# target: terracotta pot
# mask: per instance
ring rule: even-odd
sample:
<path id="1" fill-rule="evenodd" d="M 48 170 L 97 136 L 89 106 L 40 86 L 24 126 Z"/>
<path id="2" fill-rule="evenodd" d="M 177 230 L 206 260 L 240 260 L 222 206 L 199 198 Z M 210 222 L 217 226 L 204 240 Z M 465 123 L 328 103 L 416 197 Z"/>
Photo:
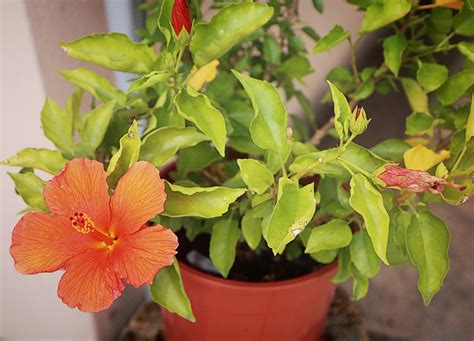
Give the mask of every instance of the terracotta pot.
<path id="1" fill-rule="evenodd" d="M 180 262 L 184 286 L 190 299 L 197 322 L 192 323 L 162 308 L 166 341 L 255 341 L 312 341 L 319 340 L 323 331 L 329 308 L 336 286 L 329 280 L 337 271 L 337 264 L 333 263 L 318 271 L 295 279 L 265 283 L 255 283 L 226 280 L 212 276 L 196 270 Z"/>

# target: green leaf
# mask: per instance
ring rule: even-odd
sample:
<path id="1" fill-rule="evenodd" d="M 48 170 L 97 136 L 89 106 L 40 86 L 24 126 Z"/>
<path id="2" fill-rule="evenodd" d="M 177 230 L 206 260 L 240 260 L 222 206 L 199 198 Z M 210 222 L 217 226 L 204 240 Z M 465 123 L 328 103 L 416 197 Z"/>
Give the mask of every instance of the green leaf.
<path id="1" fill-rule="evenodd" d="M 210 257 L 214 265 L 219 271 L 219 272 L 225 279 L 228 275 L 230 270 L 234 264 L 236 252 L 236 246 L 241 234 L 237 221 L 225 219 L 217 222 L 213 227 L 210 242 Z"/>
<path id="2" fill-rule="evenodd" d="M 332 250 L 342 248 L 350 244 L 352 237 L 352 232 L 347 222 L 340 219 L 334 219 L 323 225 L 313 228 L 309 237 L 305 251 L 305 253 L 312 253 L 327 250 Z"/>
<path id="3" fill-rule="evenodd" d="M 165 203 L 163 215 L 173 217 L 186 217 L 184 216 L 209 218 L 218 217 L 227 212 L 229 204 L 233 203 L 236 199 L 246 192 L 246 189 L 238 189 L 223 187 L 185 187 L 170 183 L 165 181 L 166 187 L 167 199 Z"/>
<path id="4" fill-rule="evenodd" d="M 389 37 L 385 38 L 383 45 L 384 60 L 386 64 L 392 73 L 396 76 L 398 76 L 401 64 L 403 54 L 407 46 L 407 41 L 403 33 L 398 33 Z"/>
<path id="5" fill-rule="evenodd" d="M 49 212 L 45 202 L 43 195 L 44 188 L 45 182 L 32 172 L 28 172 L 24 173 L 7 173 L 11 177 L 15 184 L 15 188 L 18 193 L 22 198 L 26 204 L 34 210 L 38 211 Z"/>
<path id="6" fill-rule="evenodd" d="M 174 4 L 174 0 L 163 0 L 161 3 L 158 19 L 158 23 L 157 24 L 160 30 L 164 35 L 166 39 L 167 44 L 169 44 L 171 40 L 173 29 L 171 23 L 171 19 L 172 9 Z"/>
<path id="7" fill-rule="evenodd" d="M 334 105 L 334 116 L 335 114 L 334 124 L 336 131 L 341 141 L 346 139 L 348 136 L 348 128 L 351 115 L 351 110 L 346 98 L 342 92 L 338 90 L 334 84 L 329 81 L 327 81 L 330 87 L 332 98 Z"/>
<path id="8" fill-rule="evenodd" d="M 95 64 L 112 70 L 143 74 L 153 71 L 153 65 L 157 58 L 154 49 L 143 43 L 136 43 L 131 41 L 126 35 L 119 33 L 111 33 L 107 34 L 94 34 L 83 37 L 71 42 L 64 42 L 60 43 L 68 56 L 87 62 Z"/>
<path id="9" fill-rule="evenodd" d="M 380 260 L 377 256 L 375 252 L 370 238 L 366 230 L 363 230 L 354 234 L 350 246 L 350 251 L 351 259 L 353 263 L 362 275 L 366 276 L 372 279 L 379 272 L 380 266 Z"/>
<path id="10" fill-rule="evenodd" d="M 310 256 L 318 262 L 324 264 L 328 264 L 334 261 L 337 256 L 338 252 L 337 248 L 332 250 L 324 250 L 312 253 L 311 254 Z"/>
<path id="11" fill-rule="evenodd" d="M 406 232 L 406 239 L 409 256 L 418 269 L 419 275 L 418 288 L 423 297 L 426 306 L 430 303 L 434 295 L 438 292 L 449 269 L 449 264 L 448 251 L 450 240 L 449 232 L 445 223 L 426 209 L 413 216 L 411 222 Z"/>
<path id="12" fill-rule="evenodd" d="M 371 148 L 371 151 L 381 157 L 397 162 L 401 162 L 403 159 L 403 154 L 412 147 L 402 139 L 388 139 L 383 141 Z"/>
<path id="13" fill-rule="evenodd" d="M 179 114 L 187 120 L 193 123 L 212 141 L 219 153 L 223 156 L 225 155 L 226 131 L 225 121 L 222 113 L 213 106 L 207 96 L 199 93 L 188 86 L 187 91 L 185 88 L 176 96 L 175 101 Z"/>
<path id="14" fill-rule="evenodd" d="M 344 189 L 342 185 L 342 181 L 338 181 L 333 178 L 328 176 L 321 179 L 318 188 L 318 192 L 320 193 L 321 199 L 319 210 L 317 214 L 318 216 L 322 216 L 328 214 L 334 217 L 340 218 L 344 218 L 353 212 L 353 211 L 349 204 L 349 195 Z"/>
<path id="15" fill-rule="evenodd" d="M 280 154 L 284 152 L 287 142 L 287 138 L 286 134 L 288 123 L 288 114 L 279 94 L 276 88 L 268 82 L 255 79 L 232 70 L 232 71 L 244 88 L 251 100 L 255 115 L 250 124 L 250 131 L 252 139 L 257 146 L 263 149 L 270 149 L 275 151 Z"/>
<path id="16" fill-rule="evenodd" d="M 388 261 L 386 257 L 387 249 L 387 244 L 389 229 L 389 217 L 383 203 L 383 198 L 381 194 L 370 182 L 365 176 L 359 173 L 353 176 L 350 183 L 351 190 L 351 194 L 349 202 L 356 212 L 362 215 L 369 236 L 377 256 L 387 265 Z"/>
<path id="17" fill-rule="evenodd" d="M 351 264 L 350 267 L 350 272 L 353 278 L 353 287 L 352 285 L 353 292 L 352 299 L 355 300 L 359 300 L 366 296 L 368 292 L 369 286 L 369 282 L 368 277 L 360 273 L 354 265 L 355 264 Z"/>
<path id="18" fill-rule="evenodd" d="M 46 149 L 25 148 L 16 154 L 16 155 L 0 163 L 4 165 L 11 166 L 27 168 L 32 168 L 39 169 L 54 175 L 58 174 L 60 170 L 62 170 L 68 160 L 63 157 L 59 152 Z"/>
<path id="19" fill-rule="evenodd" d="M 474 36 L 474 15 L 473 8 L 469 8 L 467 3 L 463 8 L 454 18 L 454 29 L 455 33 L 461 35 L 470 37 Z"/>
<path id="20" fill-rule="evenodd" d="M 369 150 L 365 148 L 354 143 L 350 143 L 347 147 L 343 153 L 338 157 L 347 163 L 351 164 L 355 166 L 360 169 L 364 170 L 369 173 L 373 173 L 383 166 L 387 164 L 387 161 L 379 157 Z"/>
<path id="21" fill-rule="evenodd" d="M 298 79 L 303 77 L 313 72 L 313 70 L 309 61 L 305 56 L 299 55 L 295 55 L 284 61 L 282 65 L 278 68 L 278 72 L 283 73 L 292 78 L 296 78 Z"/>
<path id="22" fill-rule="evenodd" d="M 359 33 L 362 34 L 368 33 L 374 31 L 399 19 L 405 16 L 409 12 L 411 8 L 411 4 L 409 0 L 385 0 L 382 2 L 373 2 L 367 9 L 364 17 L 362 26 Z"/>
<path id="23" fill-rule="evenodd" d="M 321 13 L 323 13 L 324 7 L 324 5 L 323 0 L 312 0 L 313 5 L 316 10 Z"/>
<path id="24" fill-rule="evenodd" d="M 279 43 L 274 37 L 270 35 L 266 35 L 264 38 L 262 49 L 263 55 L 264 60 L 271 64 L 278 65 L 281 63 L 281 53 L 282 55 L 281 47 Z"/>
<path id="25" fill-rule="evenodd" d="M 128 131 L 120 140 L 120 148 L 111 158 L 107 170 L 107 182 L 111 188 L 115 188 L 118 181 L 139 158 L 141 142 L 140 137 L 138 133 L 136 120 L 134 120 Z"/>
<path id="26" fill-rule="evenodd" d="M 350 278 L 350 268 L 351 260 L 350 251 L 350 247 L 346 247 L 338 251 L 338 270 L 335 276 L 331 279 L 334 284 L 342 283 L 346 281 Z"/>
<path id="27" fill-rule="evenodd" d="M 273 16 L 273 8 L 263 4 L 250 2 L 243 2 L 245 3 L 233 4 L 225 7 L 215 14 L 208 23 L 200 23 L 195 26 L 193 36 L 190 45 L 190 50 L 193 56 L 193 60 L 198 68 L 207 64 L 211 61 L 219 58 L 237 44 L 242 41 L 266 23 Z"/>
<path id="28" fill-rule="evenodd" d="M 262 236 L 262 218 L 255 216 L 255 209 L 251 209 L 244 213 L 241 223 L 241 228 L 243 236 L 245 240 L 251 249 L 255 250 L 259 246 Z"/>
<path id="29" fill-rule="evenodd" d="M 451 77 L 436 91 L 436 95 L 439 101 L 444 105 L 449 105 L 453 103 L 463 95 L 474 83 L 474 70 L 467 70 L 460 72 Z"/>
<path id="30" fill-rule="evenodd" d="M 111 101 L 106 103 L 102 104 L 87 114 L 85 119 L 84 126 L 79 132 L 81 139 L 81 143 L 80 147 L 87 153 L 92 153 L 99 147 L 103 140 L 108 126 L 111 119 L 115 103 L 115 101 Z"/>
<path id="31" fill-rule="evenodd" d="M 293 175 L 299 172 L 303 172 L 307 175 L 318 174 L 326 175 L 330 175 L 343 178 L 348 178 L 349 176 L 347 171 L 343 168 L 338 165 L 331 162 L 325 161 L 328 159 L 334 159 L 338 152 L 336 148 L 315 152 L 303 155 L 297 157 L 291 165 L 290 163 L 289 169 Z"/>
<path id="32" fill-rule="evenodd" d="M 78 68 L 70 71 L 59 71 L 60 74 L 73 84 L 92 94 L 92 95 L 104 103 L 114 99 L 120 107 L 125 107 L 127 99 L 125 93 L 116 88 L 110 83 L 108 79 L 86 68 Z"/>
<path id="33" fill-rule="evenodd" d="M 283 253 L 285 246 L 299 234 L 311 220 L 314 214 L 316 207 L 316 201 L 314 197 L 314 183 L 301 188 L 296 184 L 290 181 L 286 178 L 280 178 L 278 200 L 274 208 L 268 225 L 267 242 L 269 247 L 272 248 L 274 254 Z"/>
<path id="34" fill-rule="evenodd" d="M 433 126 L 435 119 L 430 115 L 425 113 L 417 112 L 410 115 L 406 118 L 406 129 L 405 133 L 408 135 L 413 135 L 422 134 L 430 130 Z"/>
<path id="35" fill-rule="evenodd" d="M 470 61 L 474 63 L 474 43 L 465 41 L 458 43 L 457 47 L 459 51 L 460 52 Z"/>
<path id="36" fill-rule="evenodd" d="M 407 97 L 408 101 L 413 112 L 420 112 L 429 113 L 428 97 L 427 96 L 421 87 L 414 79 L 408 78 L 400 78 Z"/>
<path id="37" fill-rule="evenodd" d="M 390 218 L 390 226 L 388 242 L 387 253 L 387 257 L 391 265 L 399 265 L 406 264 L 409 260 L 407 251 L 406 246 L 406 241 L 405 236 L 407 227 L 410 223 L 411 215 L 407 212 L 397 210 Z"/>
<path id="38" fill-rule="evenodd" d="M 76 87 L 72 94 L 68 97 L 65 107 L 65 112 L 72 126 L 72 130 L 73 132 L 76 124 L 75 120 L 79 117 L 84 92 L 82 88 L 78 87 Z"/>
<path id="39" fill-rule="evenodd" d="M 54 101 L 47 97 L 43 106 L 41 113 L 41 121 L 45 136 L 58 148 L 72 155 L 74 146 L 73 137 L 73 124 L 72 117 L 67 115 Z"/>
<path id="40" fill-rule="evenodd" d="M 194 146 L 203 141 L 207 140 L 206 136 L 196 131 L 194 127 L 177 128 L 175 127 L 163 127 L 152 132 L 143 139 L 140 156 L 141 160 L 146 160 L 158 167 L 162 166 L 174 156 L 180 149 Z"/>
<path id="41" fill-rule="evenodd" d="M 417 72 L 417 80 L 420 85 L 424 88 L 426 92 L 430 92 L 438 88 L 447 80 L 448 76 L 448 69 L 446 66 L 434 63 L 422 63 Z"/>
<path id="42" fill-rule="evenodd" d="M 257 160 L 251 159 L 238 159 L 237 162 L 239 166 L 241 175 L 244 182 L 250 190 L 258 194 L 264 193 L 274 182 L 273 174 L 268 169 L 263 162 Z"/>
<path id="43" fill-rule="evenodd" d="M 192 311 L 190 302 L 182 282 L 178 261 L 175 259 L 172 266 L 169 266 L 164 268 L 156 274 L 153 283 L 150 287 L 150 292 L 153 300 L 164 307 L 169 311 L 178 315 L 194 323 L 196 320 Z"/>
<path id="44" fill-rule="evenodd" d="M 345 40 L 350 36 L 350 33 L 344 30 L 344 28 L 338 25 L 335 25 L 328 34 L 324 36 L 318 41 L 313 49 L 313 53 L 316 54 L 329 50 Z"/>
<path id="45" fill-rule="evenodd" d="M 474 135 L 474 92 L 471 97 L 470 111 L 466 125 L 465 138 L 465 142 L 468 143 Z"/>
<path id="46" fill-rule="evenodd" d="M 153 86 L 160 82 L 163 82 L 167 80 L 170 76 L 171 75 L 167 72 L 163 71 L 154 71 L 141 77 L 135 80 L 130 86 L 127 92 L 130 93 L 134 91 L 142 90 Z"/>
<path id="47" fill-rule="evenodd" d="M 211 146 L 209 142 L 202 142 L 192 147 L 186 148 L 180 151 L 179 157 L 177 161 L 177 167 L 178 173 L 180 177 L 185 177 L 188 172 L 197 171 L 205 168 L 221 158 L 216 149 Z"/>
<path id="48" fill-rule="evenodd" d="M 303 32 L 314 41 L 317 42 L 320 38 L 319 34 L 311 27 L 309 26 L 304 26 L 302 29 Z"/>

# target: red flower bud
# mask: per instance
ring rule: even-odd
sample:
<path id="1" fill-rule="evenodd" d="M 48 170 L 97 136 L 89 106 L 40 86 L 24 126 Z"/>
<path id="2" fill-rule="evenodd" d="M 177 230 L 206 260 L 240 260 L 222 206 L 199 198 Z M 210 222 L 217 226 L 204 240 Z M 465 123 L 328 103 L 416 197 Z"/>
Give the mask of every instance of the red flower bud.
<path id="1" fill-rule="evenodd" d="M 173 5 L 171 17 L 171 22 L 176 35 L 179 35 L 183 27 L 184 27 L 189 34 L 191 31 L 192 23 L 189 8 L 187 4 L 186 0 L 175 0 Z"/>
<path id="2" fill-rule="evenodd" d="M 387 187 L 398 187 L 409 191 L 418 193 L 429 192 L 436 194 L 443 192 L 446 186 L 450 186 L 461 191 L 467 187 L 453 183 L 441 178 L 433 176 L 426 172 L 417 170 L 413 170 L 391 165 L 387 165 L 382 173 L 378 175 L 378 178 L 384 182 Z"/>

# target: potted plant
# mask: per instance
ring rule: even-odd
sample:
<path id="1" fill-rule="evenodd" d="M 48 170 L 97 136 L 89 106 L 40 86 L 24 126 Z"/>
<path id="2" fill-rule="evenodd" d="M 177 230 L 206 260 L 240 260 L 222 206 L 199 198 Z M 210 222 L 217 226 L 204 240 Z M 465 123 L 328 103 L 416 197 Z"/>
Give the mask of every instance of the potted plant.
<path id="1" fill-rule="evenodd" d="M 146 27 L 139 31 L 144 41 L 137 44 L 121 33 L 95 34 L 60 44 L 68 56 L 113 70 L 138 74 L 126 92 L 116 89 L 106 78 L 86 68 L 59 72 L 76 86 L 64 109 L 47 97 L 41 113 L 42 129 L 58 150 L 27 148 L 2 163 L 22 169 L 10 176 L 28 207 L 14 229 L 10 251 L 18 271 L 28 274 L 65 270 L 57 294 L 68 306 L 85 311 L 106 310 L 122 291 L 126 282 L 136 287 L 149 283 L 153 299 L 163 306 L 167 340 L 222 339 L 314 340 L 320 338 L 335 284 L 352 279 L 354 300 L 363 298 L 382 263 L 389 265 L 414 264 L 419 272 L 418 288 L 426 305 L 439 290 L 449 267 L 449 232 L 445 223 L 431 212 L 429 203 L 463 204 L 472 193 L 474 114 L 472 99 L 474 47 L 466 38 L 473 35 L 474 11 L 472 1 L 349 0 L 365 14 L 356 40 L 339 24 L 322 37 L 298 19 L 298 0 L 258 2 L 214 1 L 212 18 L 204 21 L 200 1 L 191 1 L 191 14 L 186 0 L 163 0 L 142 5 L 148 13 Z M 376 92 L 382 95 L 401 89 L 405 92 L 413 112 L 406 115 L 406 139 L 387 138 L 369 150 L 354 142 L 371 125 L 361 104 Z M 307 55 L 322 53 L 341 43 L 351 44 L 351 68 L 337 67 L 328 72 L 328 91 L 322 102 L 333 102 L 334 115 L 318 127 L 309 101 L 297 85 L 312 71 Z M 360 69 L 355 53 L 361 39 L 380 29 L 383 37 L 379 45 L 385 58 L 381 64 Z M 465 57 L 463 68 L 455 73 L 437 60 L 448 53 Z M 286 101 L 296 97 L 306 118 L 288 114 L 278 88 L 282 90 Z M 84 94 L 91 94 L 90 111 L 83 113 L 81 109 Z M 315 40 L 309 53 L 298 33 Z M 333 138 L 335 147 L 319 149 L 324 137 Z M 45 171 L 54 177 L 46 183 L 35 171 Z M 323 12 L 323 1 L 313 0 L 315 10 Z"/>

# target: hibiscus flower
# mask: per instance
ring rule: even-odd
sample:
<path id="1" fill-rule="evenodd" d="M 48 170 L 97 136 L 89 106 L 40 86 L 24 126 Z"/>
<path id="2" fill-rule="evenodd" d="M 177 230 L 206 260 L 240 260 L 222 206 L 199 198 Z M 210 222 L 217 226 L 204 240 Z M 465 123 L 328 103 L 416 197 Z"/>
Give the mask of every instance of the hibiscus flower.
<path id="1" fill-rule="evenodd" d="M 145 284 L 151 284 L 155 275 L 161 268 L 171 265 L 178 245 L 177 238 L 172 231 L 159 225 L 148 226 L 147 222 L 162 211 L 165 199 L 164 184 L 157 169 L 148 162 L 136 162 L 119 181 L 115 190 L 110 197 L 103 164 L 79 157 L 68 162 L 62 172 L 47 183 L 44 192 L 45 201 L 51 213 L 31 212 L 22 217 L 13 230 L 10 252 L 18 271 L 25 274 L 33 274 L 65 270 L 58 286 L 58 296 L 71 308 L 75 307 L 85 312 L 95 312 L 106 309 L 120 296 L 125 286 L 125 282 L 135 287 Z"/>

